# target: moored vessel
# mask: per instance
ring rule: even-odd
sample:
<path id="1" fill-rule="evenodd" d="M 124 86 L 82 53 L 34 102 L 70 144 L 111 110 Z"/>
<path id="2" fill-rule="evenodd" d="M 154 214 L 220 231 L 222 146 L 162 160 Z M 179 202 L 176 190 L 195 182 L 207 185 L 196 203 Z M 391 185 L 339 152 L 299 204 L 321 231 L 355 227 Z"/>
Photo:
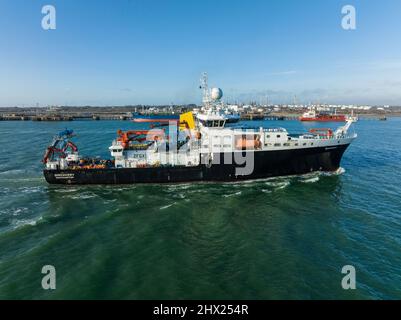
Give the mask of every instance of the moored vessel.
<path id="1" fill-rule="evenodd" d="M 133 115 L 133 122 L 141 123 L 154 122 L 163 122 L 176 121 L 179 119 L 179 115 L 148 115 L 137 114 Z"/>
<path id="2" fill-rule="evenodd" d="M 322 122 L 343 122 L 347 121 L 347 119 L 345 115 L 327 112 L 321 112 L 317 111 L 316 107 L 310 107 L 308 111 L 303 114 L 299 119 L 301 121 Z"/>

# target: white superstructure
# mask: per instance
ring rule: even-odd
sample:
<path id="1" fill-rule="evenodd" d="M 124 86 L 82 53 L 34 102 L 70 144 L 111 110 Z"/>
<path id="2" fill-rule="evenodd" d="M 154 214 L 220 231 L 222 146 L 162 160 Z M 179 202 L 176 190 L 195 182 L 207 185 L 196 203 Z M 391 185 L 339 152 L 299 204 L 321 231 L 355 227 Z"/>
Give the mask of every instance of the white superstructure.
<path id="1" fill-rule="evenodd" d="M 124 149 L 120 141 L 115 140 L 110 148 L 111 155 L 115 160 L 115 167 L 128 168 L 168 165 L 175 166 L 196 166 L 200 164 L 202 154 L 212 156 L 220 153 L 251 152 L 295 150 L 313 148 L 325 148 L 330 149 L 349 144 L 357 135 L 348 133 L 352 121 L 348 121 L 345 125 L 334 131 L 327 129 L 319 129 L 297 136 L 290 135 L 285 128 L 277 128 L 239 129 L 226 127 L 224 117 L 212 114 L 199 115 L 195 133 L 184 139 L 178 140 L 178 143 L 169 143 L 166 137 L 153 141 L 148 144 Z"/>

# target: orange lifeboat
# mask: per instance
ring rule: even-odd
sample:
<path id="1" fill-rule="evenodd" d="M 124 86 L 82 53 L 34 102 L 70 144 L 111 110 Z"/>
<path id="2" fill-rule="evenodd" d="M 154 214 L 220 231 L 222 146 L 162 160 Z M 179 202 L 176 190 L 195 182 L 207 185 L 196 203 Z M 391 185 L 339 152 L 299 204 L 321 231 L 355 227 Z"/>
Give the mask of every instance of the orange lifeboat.
<path id="1" fill-rule="evenodd" d="M 309 129 L 310 133 L 316 134 L 316 135 L 329 138 L 333 137 L 333 133 L 332 129 L 328 128 L 316 128 L 312 129 Z"/>
<path id="2" fill-rule="evenodd" d="M 239 138 L 237 138 L 236 143 L 236 149 L 240 150 L 249 149 L 259 149 L 261 148 L 261 144 L 260 137 L 258 136 L 243 136 Z"/>

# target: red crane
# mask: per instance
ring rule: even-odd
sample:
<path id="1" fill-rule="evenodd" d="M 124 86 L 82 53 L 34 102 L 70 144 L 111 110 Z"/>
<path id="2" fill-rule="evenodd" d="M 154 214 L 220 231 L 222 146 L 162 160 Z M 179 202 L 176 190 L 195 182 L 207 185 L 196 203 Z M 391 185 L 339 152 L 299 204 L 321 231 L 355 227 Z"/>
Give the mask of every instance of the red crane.
<path id="1" fill-rule="evenodd" d="M 160 137 L 164 137 L 166 131 L 162 130 L 158 130 L 152 129 L 154 130 L 131 130 L 124 132 L 122 130 L 118 130 L 117 132 L 118 136 L 117 141 L 121 142 L 121 144 L 125 150 L 129 145 L 129 141 L 136 141 L 140 142 L 147 141 L 156 141 L 160 139 Z"/>

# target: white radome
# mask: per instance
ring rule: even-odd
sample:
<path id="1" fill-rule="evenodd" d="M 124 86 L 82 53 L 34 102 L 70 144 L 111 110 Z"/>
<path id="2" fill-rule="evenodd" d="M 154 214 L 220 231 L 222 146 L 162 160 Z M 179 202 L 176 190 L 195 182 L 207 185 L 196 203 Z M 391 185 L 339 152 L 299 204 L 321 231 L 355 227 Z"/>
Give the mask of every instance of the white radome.
<path id="1" fill-rule="evenodd" d="M 212 88 L 210 94 L 212 100 L 219 100 L 221 99 L 223 95 L 223 91 L 219 88 Z"/>

